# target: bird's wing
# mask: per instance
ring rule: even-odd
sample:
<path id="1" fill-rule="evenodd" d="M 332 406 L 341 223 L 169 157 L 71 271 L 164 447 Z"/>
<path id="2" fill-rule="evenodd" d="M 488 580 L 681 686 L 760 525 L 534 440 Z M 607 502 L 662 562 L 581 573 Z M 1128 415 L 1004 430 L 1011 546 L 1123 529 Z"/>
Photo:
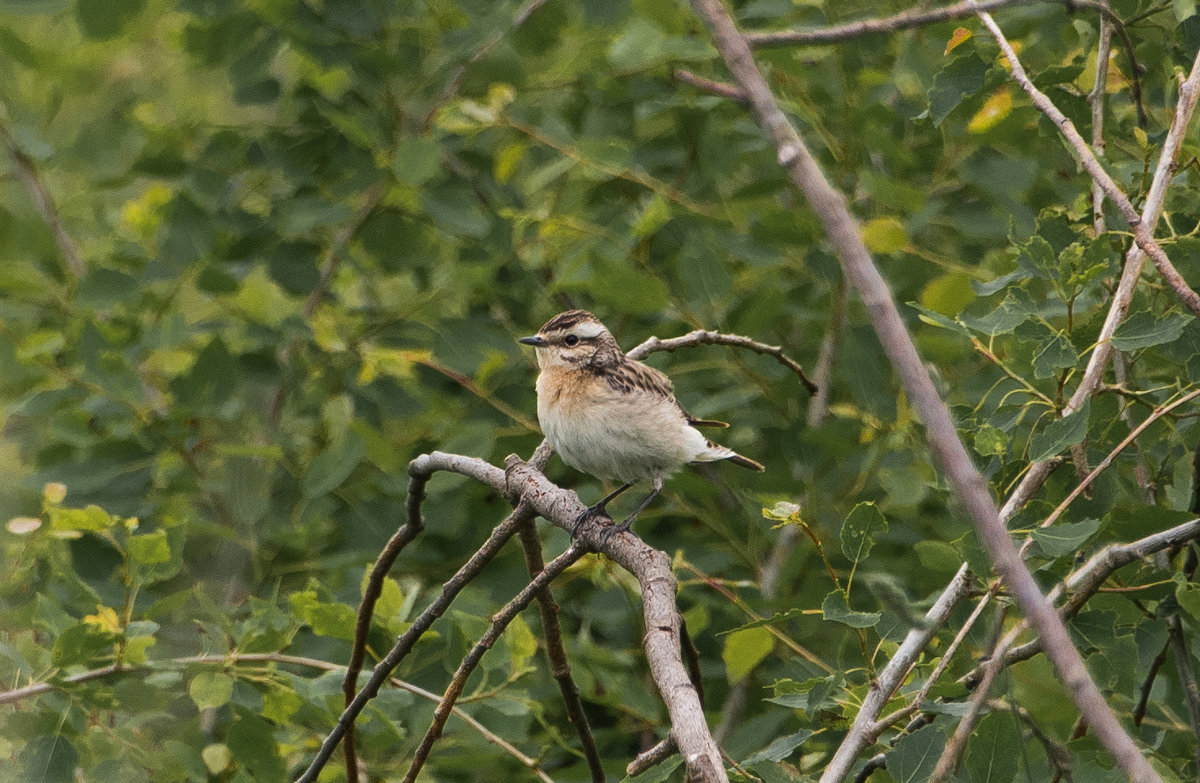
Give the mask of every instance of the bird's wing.
<path id="1" fill-rule="evenodd" d="M 675 398 L 673 392 L 673 383 L 667 375 L 652 367 L 634 360 L 625 360 L 615 367 L 607 377 L 610 385 L 618 391 L 642 390 L 672 401 L 680 411 L 689 425 L 696 427 L 715 427 L 720 428 L 729 427 L 727 423 L 719 421 L 699 419 L 691 415 Z"/>

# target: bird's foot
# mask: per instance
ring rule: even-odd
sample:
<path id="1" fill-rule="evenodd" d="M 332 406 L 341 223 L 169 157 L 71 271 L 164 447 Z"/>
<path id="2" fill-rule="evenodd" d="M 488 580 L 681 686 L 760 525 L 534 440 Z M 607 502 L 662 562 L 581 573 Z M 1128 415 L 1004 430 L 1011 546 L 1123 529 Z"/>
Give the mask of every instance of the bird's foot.
<path id="1" fill-rule="evenodd" d="M 611 525 L 612 521 L 605 509 L 606 502 L 603 501 L 587 508 L 576 517 L 571 529 L 571 534 L 572 538 L 577 537 L 581 526 L 584 522 L 592 519 L 601 518 L 608 519 Z"/>
<path id="2" fill-rule="evenodd" d="M 629 531 L 636 515 L 636 514 L 628 517 L 619 524 L 611 524 L 602 528 L 599 534 L 599 538 L 601 545 L 607 545 L 610 540 L 614 537 Z"/>

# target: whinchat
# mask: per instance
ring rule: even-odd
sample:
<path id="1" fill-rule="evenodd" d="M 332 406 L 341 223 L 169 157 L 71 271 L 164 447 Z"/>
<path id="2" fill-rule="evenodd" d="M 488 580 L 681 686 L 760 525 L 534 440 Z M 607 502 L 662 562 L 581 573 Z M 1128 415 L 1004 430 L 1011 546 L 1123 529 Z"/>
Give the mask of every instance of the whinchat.
<path id="1" fill-rule="evenodd" d="M 535 334 L 518 341 L 535 347 L 540 372 L 536 383 L 538 419 L 547 440 L 569 466 L 602 479 L 623 481 L 623 485 L 586 511 L 583 516 L 605 513 L 606 504 L 640 480 L 652 479 L 652 491 L 620 525 L 610 529 L 612 534 L 623 532 L 663 489 L 663 479 L 687 463 L 725 460 L 759 472 L 764 466 L 706 438 L 696 427 L 726 427 L 726 423 L 693 418 L 674 397 L 672 382 L 664 373 L 624 355 L 614 337 L 592 313 L 582 310 L 570 310 L 553 317 Z"/>

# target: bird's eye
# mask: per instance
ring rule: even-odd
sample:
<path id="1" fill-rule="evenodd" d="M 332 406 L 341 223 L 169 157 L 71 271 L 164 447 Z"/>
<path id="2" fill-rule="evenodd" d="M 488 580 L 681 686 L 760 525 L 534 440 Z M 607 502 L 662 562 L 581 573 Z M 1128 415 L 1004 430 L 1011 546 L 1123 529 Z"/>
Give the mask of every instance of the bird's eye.
<path id="1" fill-rule="evenodd" d="M 564 343 L 569 347 L 573 347 L 579 343 L 580 338 L 577 335 L 571 334 L 564 337 Z"/>

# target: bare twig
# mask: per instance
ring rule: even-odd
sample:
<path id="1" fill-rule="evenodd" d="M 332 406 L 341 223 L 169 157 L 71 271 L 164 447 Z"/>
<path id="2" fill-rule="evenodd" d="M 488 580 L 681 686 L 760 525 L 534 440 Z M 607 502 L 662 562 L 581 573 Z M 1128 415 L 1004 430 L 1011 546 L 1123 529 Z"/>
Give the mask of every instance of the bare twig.
<path id="1" fill-rule="evenodd" d="M 1098 390 L 1113 349 L 1111 339 L 1127 312 L 1146 257 L 1142 248 L 1134 242 L 1127 253 L 1122 273 L 1082 379 L 1063 410 L 1063 416 L 1076 411 Z M 1182 86 L 1172 122 L 1165 139 L 1141 215 L 1143 226 L 1154 227 L 1159 220 L 1167 188 L 1176 170 L 1181 147 L 1200 93 L 1200 54 Z M 1052 460 L 1033 464 L 1002 506 L 1001 519 L 1008 520 L 1035 495 L 1059 461 Z"/>
<path id="2" fill-rule="evenodd" d="M 1100 588 L 1115 571 L 1145 557 L 1200 538 L 1200 520 L 1193 520 L 1164 531 L 1152 534 L 1131 543 L 1110 545 L 1097 552 L 1051 591 L 1048 597 L 1054 600 L 1066 593 L 1067 598 L 1057 610 L 1064 619 L 1072 618 Z M 1003 661 L 1006 666 L 1032 657 L 1043 649 L 1041 640 L 1036 639 L 1006 652 Z M 970 685 L 977 682 L 982 672 L 979 666 L 959 679 Z M 1010 631 L 1009 636 L 1014 638 L 1025 630 L 1026 626 L 1022 621 Z"/>
<path id="3" fill-rule="evenodd" d="M 672 736 L 669 735 L 649 749 L 641 753 L 626 766 L 626 775 L 632 777 L 640 774 L 661 763 L 676 753 L 678 749 Z"/>
<path id="4" fill-rule="evenodd" d="M 1153 423 L 1176 408 L 1200 396 L 1200 387 L 1167 404 L 1157 408 L 1112 450 L 1105 457 L 1095 468 L 1091 470 L 1042 523 L 1039 527 L 1045 527 L 1054 523 L 1077 497 L 1084 492 L 1099 475 L 1112 464 L 1114 459 Z"/>
<path id="5" fill-rule="evenodd" d="M 531 582 L 495 615 L 486 633 L 480 638 L 460 664 L 435 711 L 434 719 L 420 743 L 404 779 L 404 783 L 414 783 L 429 754 L 435 741 L 440 737 L 454 705 L 466 684 L 468 678 L 478 665 L 486 651 L 492 647 L 512 620 L 545 590 L 552 580 L 587 553 L 588 545 L 576 539 L 564 552 L 555 558 L 540 571 Z M 533 524 L 530 518 L 526 524 Z"/>
<path id="6" fill-rule="evenodd" d="M 1110 177 L 1076 129 L 1074 125 L 1028 77 L 1014 50 L 990 14 L 983 10 L 977 10 L 978 16 L 1002 50 L 1013 78 L 1029 96 L 1033 104 L 1056 124 L 1075 152 L 1082 166 L 1117 208 L 1128 223 L 1138 246 L 1149 256 L 1163 278 L 1179 298 L 1193 313 L 1200 314 L 1200 297 L 1179 274 L 1153 236 L 1152 229 L 1153 223 L 1143 220 L 1129 199 Z M 1200 91 L 1200 84 L 1185 83 L 1181 85 L 1177 112 L 1187 104 L 1186 113 L 1190 115 Z M 970 4 L 978 6 L 975 0 L 966 0 Z M 1195 62 L 1200 63 L 1200 52 Z M 1193 73 L 1198 69 L 1194 64 Z"/>
<path id="7" fill-rule="evenodd" d="M 753 59 L 750 49 L 720 0 L 693 0 L 693 5 L 709 27 L 716 46 L 742 89 L 747 93 L 757 121 L 778 150 L 779 160 L 821 221 L 836 251 L 845 273 L 858 290 L 884 348 L 924 426 L 935 460 L 970 516 L 999 576 L 1005 580 L 1022 610 L 1045 643 L 1047 653 L 1060 680 L 1123 770 L 1138 783 L 1160 780 L 1118 721 L 1087 671 L 1064 626 L 1020 558 L 979 473 L 958 436 L 950 411 L 940 398 L 891 297 L 891 293 L 862 242 L 860 232 L 842 194 L 833 189 L 776 100 Z"/>
<path id="8" fill-rule="evenodd" d="M 1096 55 L 1097 59 L 1093 90 L 1088 95 L 1092 117 L 1091 133 L 1093 150 L 1098 158 L 1103 158 L 1105 154 L 1104 121 L 1104 112 L 1110 63 L 1112 23 L 1106 19 L 1101 19 Z M 1097 183 L 1093 182 L 1092 191 L 1093 217 L 1093 227 L 1098 238 L 1108 230 L 1103 212 L 1104 193 Z"/>
<path id="9" fill-rule="evenodd" d="M 713 95 L 731 100 L 743 104 L 747 102 L 744 94 L 738 87 L 722 82 L 718 82 L 695 74 L 684 69 L 675 69 L 674 78 L 678 81 L 688 84 Z"/>
<path id="10" fill-rule="evenodd" d="M 594 783 L 603 783 L 605 778 L 601 758 L 585 713 L 579 691 L 571 672 L 558 617 L 558 606 L 548 586 L 537 594 L 543 634 L 552 675 L 558 684 L 561 692 L 569 721 L 576 731 Z M 536 578 L 545 567 L 536 526 L 532 520 L 518 530 L 518 534 L 524 550 L 527 567 L 531 578 Z"/>
<path id="11" fill-rule="evenodd" d="M 411 475 L 406 504 L 407 520 L 388 541 L 373 567 L 367 582 L 358 612 L 352 649 L 343 684 L 345 706 L 349 707 L 357 693 L 357 684 L 365 656 L 366 646 L 375 605 L 382 592 L 385 579 L 396 559 L 403 550 L 424 528 L 420 507 L 425 497 L 425 486 L 429 477 L 422 475 Z M 347 726 L 343 746 L 348 781 L 358 781 L 358 766 L 353 723 Z"/>
<path id="12" fill-rule="evenodd" d="M 0 705 L 35 697 L 59 689 L 64 685 L 81 683 L 118 675 L 152 671 L 163 671 L 166 666 L 186 667 L 204 665 L 226 667 L 244 664 L 272 663 L 311 668 L 329 672 L 342 671 L 344 667 L 327 661 L 281 653 L 234 653 L 227 655 L 201 655 L 154 661 L 153 667 L 125 666 L 112 665 L 71 675 L 53 682 L 43 682 L 0 693 Z M 540 769 L 538 760 L 528 756 L 496 734 L 466 712 L 455 707 L 454 714 L 477 731 L 489 742 L 498 746 L 533 772 L 544 783 L 553 783 L 552 779 Z M 440 696 L 404 680 L 392 678 L 388 681 L 392 686 L 412 693 L 435 703 L 439 701 Z"/>
<path id="13" fill-rule="evenodd" d="M 65 228 L 59 215 L 54 201 L 41 179 L 34 163 L 20 147 L 5 125 L 0 122 L 0 142 L 11 159 L 16 174 L 24 186 L 36 210 L 50 232 L 61 254 L 67 270 L 76 280 L 82 278 L 86 271 L 84 261 L 76 244 Z M 4 117 L 4 108 L 0 105 L 0 118 Z"/>
<path id="14" fill-rule="evenodd" d="M 343 712 L 334 728 L 326 738 L 306 771 L 298 779 L 298 783 L 312 783 L 368 701 L 373 698 L 391 673 L 435 620 L 443 614 L 463 587 L 489 563 L 503 545 L 530 516 L 526 508 L 519 508 L 498 526 L 493 531 L 489 538 L 443 587 L 442 592 L 398 639 L 390 651 L 376 666 L 369 680 L 357 693 Z M 454 455 L 444 455 L 450 458 L 440 465 L 430 465 L 430 460 L 419 458 L 410 463 L 410 476 L 422 476 L 426 478 L 438 469 L 451 470 L 478 478 L 487 477 L 503 485 L 503 472 L 484 462 Z"/>
<path id="15" fill-rule="evenodd" d="M 801 366 L 785 354 L 781 346 L 771 346 L 740 335 L 729 334 L 707 330 L 696 330 L 675 338 L 661 339 L 652 336 L 626 354 L 631 358 L 641 359 L 656 351 L 672 352 L 681 348 L 704 344 L 728 345 L 747 349 L 757 353 L 772 356 L 781 364 L 796 374 L 810 394 L 817 393 L 817 386 L 808 377 Z"/>
<path id="16" fill-rule="evenodd" d="M 1191 635 L 1186 633 L 1178 612 L 1174 612 L 1168 618 L 1169 639 L 1168 644 L 1175 662 L 1188 711 L 1189 720 L 1194 736 L 1200 739 L 1200 686 L 1197 682 L 1197 677 L 1191 662 L 1191 652 L 1187 641 Z M 1200 770 L 1200 743 L 1194 747 L 1194 757 Z"/>
<path id="17" fill-rule="evenodd" d="M 923 625 L 910 630 L 895 653 L 873 683 L 861 705 L 849 732 L 838 748 L 821 777 L 821 783 L 835 783 L 846 776 L 858 755 L 875 741 L 886 725 L 880 725 L 874 720 L 908 675 L 921 652 L 957 605 L 968 593 L 972 577 L 964 563 L 951 583 L 925 615 Z"/>
<path id="18" fill-rule="evenodd" d="M 888 33 L 936 24 L 941 22 L 973 15 L 976 11 L 966 1 L 933 9 L 910 9 L 889 17 L 860 20 L 819 29 L 766 32 L 749 32 L 744 36 L 751 47 L 760 48 L 797 45 L 828 44 L 872 34 Z M 1007 6 L 1027 4 L 1028 0 L 982 0 L 979 5 L 989 10 L 996 10 Z"/>
<path id="19" fill-rule="evenodd" d="M 954 733 L 946 743 L 935 767 L 929 778 L 929 783 L 941 783 L 951 777 L 957 769 L 968 739 L 977 724 L 996 676 L 1003 667 L 1003 659 L 994 645 L 984 667 L 983 676 L 968 700 L 967 712 L 961 717 Z"/>

